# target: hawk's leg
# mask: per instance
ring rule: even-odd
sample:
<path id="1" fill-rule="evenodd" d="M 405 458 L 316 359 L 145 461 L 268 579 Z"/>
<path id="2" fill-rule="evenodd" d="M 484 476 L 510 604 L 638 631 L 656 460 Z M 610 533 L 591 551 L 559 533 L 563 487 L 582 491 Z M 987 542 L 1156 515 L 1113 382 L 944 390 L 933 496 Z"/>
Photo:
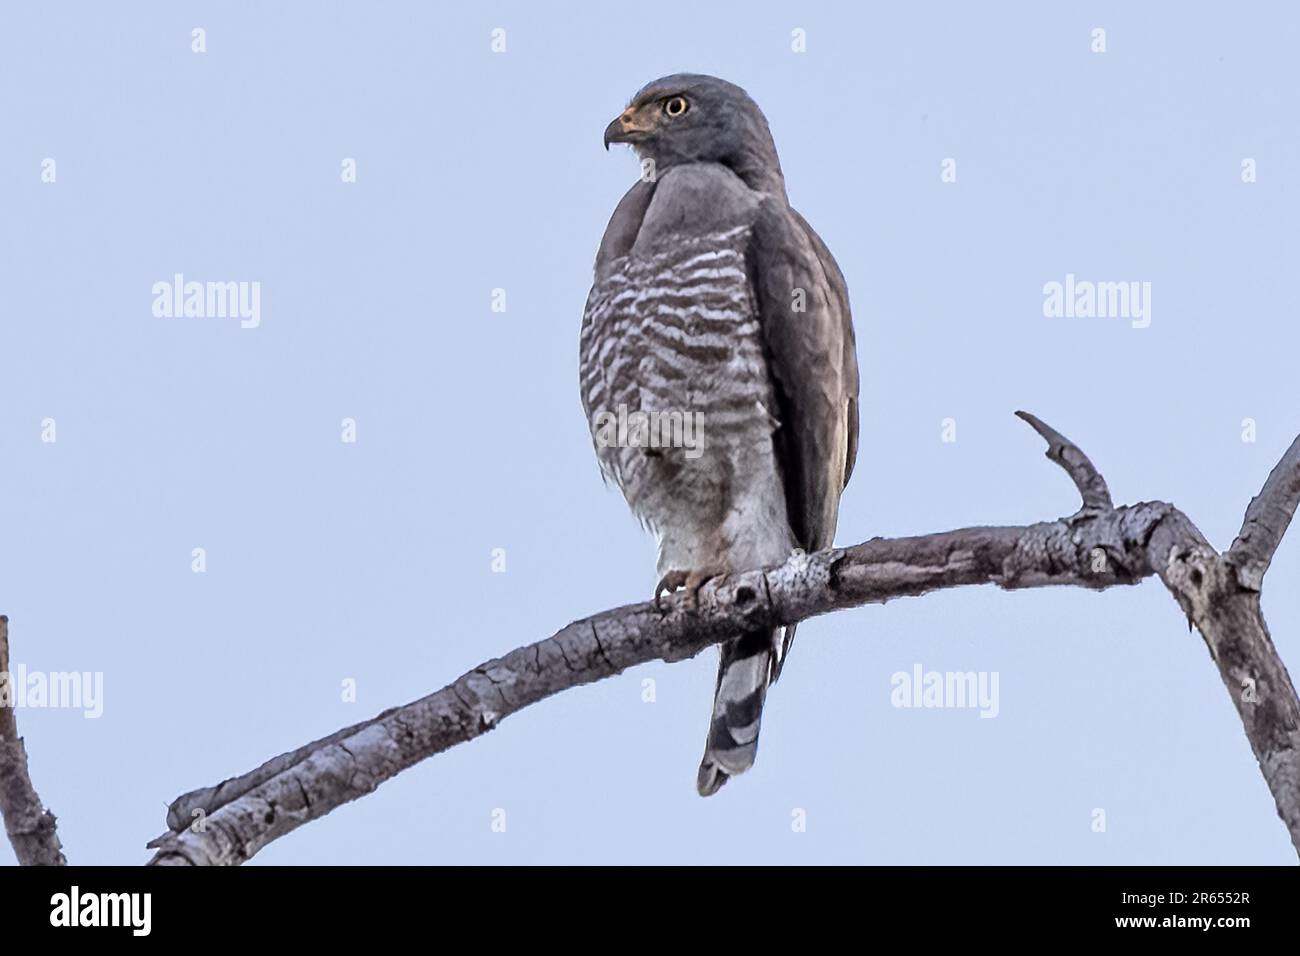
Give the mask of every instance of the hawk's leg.
<path id="1" fill-rule="evenodd" d="M 656 586 L 654 600 L 656 606 L 660 606 L 660 598 L 662 594 L 672 592 L 679 588 L 685 588 L 694 608 L 698 608 L 698 593 L 701 587 L 709 581 L 726 573 L 726 569 L 720 566 L 708 566 L 690 571 L 672 570 L 665 573 Z"/>

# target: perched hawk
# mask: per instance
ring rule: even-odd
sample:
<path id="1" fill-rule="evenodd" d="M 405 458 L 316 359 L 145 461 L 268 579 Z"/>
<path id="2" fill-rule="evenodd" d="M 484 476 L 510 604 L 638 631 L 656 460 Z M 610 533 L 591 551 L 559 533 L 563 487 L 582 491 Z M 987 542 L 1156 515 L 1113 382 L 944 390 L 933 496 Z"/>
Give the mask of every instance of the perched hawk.
<path id="1" fill-rule="evenodd" d="M 657 536 L 659 584 L 654 595 L 683 586 L 693 593 L 712 576 L 782 563 L 796 547 L 811 552 L 832 544 L 840 496 L 853 468 L 857 448 L 859 379 L 846 286 L 840 270 L 819 236 L 788 202 L 778 156 L 764 115 L 742 88 L 704 75 L 672 75 L 647 84 L 604 132 L 605 143 L 629 143 L 642 159 L 643 176 L 618 203 L 602 240 L 580 334 L 580 388 L 603 474 L 618 485 L 635 515 Z M 696 784 L 701 795 L 709 795 L 753 764 L 766 688 L 779 674 L 795 633 L 793 627 L 743 634 L 722 644 L 713 715 Z"/>

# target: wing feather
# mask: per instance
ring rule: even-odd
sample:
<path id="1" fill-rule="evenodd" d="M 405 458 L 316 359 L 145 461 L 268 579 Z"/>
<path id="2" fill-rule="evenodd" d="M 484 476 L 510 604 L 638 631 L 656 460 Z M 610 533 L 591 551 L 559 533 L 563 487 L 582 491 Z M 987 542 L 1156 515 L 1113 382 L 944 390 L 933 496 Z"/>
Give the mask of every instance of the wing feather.
<path id="1" fill-rule="evenodd" d="M 797 541 L 808 552 L 828 547 L 833 540 L 840 496 L 856 459 L 858 376 L 854 338 L 843 276 L 823 242 L 799 215 L 774 197 L 766 199 L 755 220 L 749 262 L 765 342 L 769 369 L 777 386 L 780 404 L 776 454 L 782 469 L 789 516 Z"/>

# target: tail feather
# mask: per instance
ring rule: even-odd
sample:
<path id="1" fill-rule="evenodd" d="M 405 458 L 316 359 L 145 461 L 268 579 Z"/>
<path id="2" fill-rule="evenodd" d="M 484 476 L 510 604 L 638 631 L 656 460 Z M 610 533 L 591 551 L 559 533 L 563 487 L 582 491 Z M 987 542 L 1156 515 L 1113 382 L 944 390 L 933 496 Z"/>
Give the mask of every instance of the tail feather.
<path id="1" fill-rule="evenodd" d="M 730 777 L 749 769 L 756 756 L 762 709 L 767 688 L 772 678 L 776 640 L 774 631 L 756 631 L 722 644 L 712 718 L 697 781 L 697 788 L 701 796 L 708 796 L 720 789 Z"/>
<path id="2" fill-rule="evenodd" d="M 791 649 L 796 631 L 796 624 L 791 624 L 784 627 L 780 643 L 780 653 L 774 659 L 771 678 L 768 684 L 775 684 L 778 680 Z"/>

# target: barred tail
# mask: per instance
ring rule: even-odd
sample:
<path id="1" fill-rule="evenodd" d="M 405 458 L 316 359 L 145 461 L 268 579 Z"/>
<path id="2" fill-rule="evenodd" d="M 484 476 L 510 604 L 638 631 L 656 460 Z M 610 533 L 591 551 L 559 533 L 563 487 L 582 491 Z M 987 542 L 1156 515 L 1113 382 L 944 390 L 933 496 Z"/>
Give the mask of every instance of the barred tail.
<path id="1" fill-rule="evenodd" d="M 704 755 L 697 778 L 697 789 L 701 796 L 709 796 L 721 788 L 728 778 L 749 769 L 756 755 L 762 707 L 772 671 L 776 635 L 770 631 L 756 631 L 722 644 L 713 712 Z"/>

